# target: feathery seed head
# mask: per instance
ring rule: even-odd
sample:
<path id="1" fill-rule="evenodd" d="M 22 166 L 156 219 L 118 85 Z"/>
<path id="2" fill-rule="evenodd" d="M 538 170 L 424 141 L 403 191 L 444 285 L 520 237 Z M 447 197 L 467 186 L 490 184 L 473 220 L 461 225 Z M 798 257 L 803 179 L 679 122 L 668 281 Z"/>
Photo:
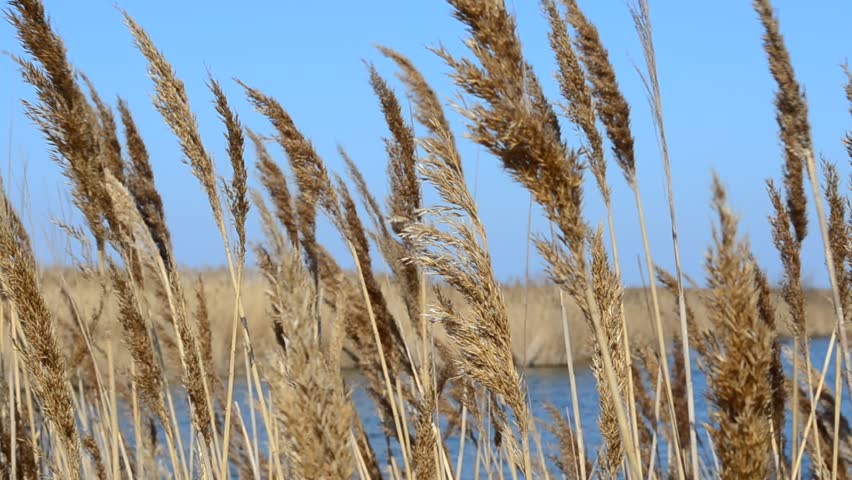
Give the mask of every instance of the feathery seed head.
<path id="1" fill-rule="evenodd" d="M 711 432 L 722 469 L 721 474 L 722 479 L 745 478 L 766 478 L 770 471 L 770 436 L 766 435 L 766 422 L 770 415 L 772 406 L 772 388 L 769 375 L 773 354 L 772 347 L 773 337 L 767 325 L 761 319 L 758 307 L 759 294 L 755 280 L 755 268 L 747 241 L 737 239 L 737 219 L 726 204 L 726 193 L 718 179 L 714 177 L 713 202 L 720 224 L 713 229 L 714 245 L 707 253 L 705 264 L 709 292 L 706 301 L 713 328 L 712 341 L 705 359 L 709 390 L 708 396 L 715 408 L 710 415 L 714 422 Z"/>
<path id="2" fill-rule="evenodd" d="M 191 167 L 194 175 L 200 182 L 208 198 L 217 226 L 223 229 L 224 219 L 216 183 L 215 167 L 211 158 L 205 149 L 199 133 L 196 119 L 190 107 L 184 84 L 176 75 L 173 68 L 154 44 L 143 28 L 137 24 L 127 12 L 123 12 L 125 23 L 133 35 L 136 46 L 148 61 L 148 73 L 154 84 L 155 92 L 153 100 L 156 108 L 179 141 L 181 148 Z"/>
<path id="3" fill-rule="evenodd" d="M 797 241 L 801 242 L 807 234 L 806 198 L 803 172 L 805 167 L 806 155 L 810 153 L 812 146 L 806 99 L 796 79 L 789 54 L 769 0 L 753 0 L 753 7 L 759 16 L 764 28 L 763 42 L 769 63 L 770 70 L 778 86 L 775 99 L 776 117 L 779 128 L 779 133 L 785 151 L 784 182 L 788 213 L 794 229 Z"/>
<path id="4" fill-rule="evenodd" d="M 634 141 L 630 126 L 630 109 L 618 86 L 614 70 L 609 60 L 607 51 L 603 45 L 596 27 L 590 22 L 574 0 L 562 0 L 567 9 L 567 17 L 576 34 L 574 43 L 591 85 L 591 90 L 597 114 L 606 129 L 607 135 L 612 143 L 615 157 L 627 180 L 631 185 L 635 180 Z"/>
<path id="5" fill-rule="evenodd" d="M 250 204 L 247 197 L 247 171 L 244 158 L 244 140 L 243 128 L 237 115 L 231 109 L 219 83 L 213 78 L 211 73 L 208 80 L 208 85 L 215 98 L 216 110 L 226 127 L 225 135 L 228 145 L 228 152 L 233 172 L 233 176 L 230 185 L 225 184 L 225 190 L 239 240 L 239 259 L 244 259 L 246 248 L 246 238 L 245 223 L 250 208 Z"/>

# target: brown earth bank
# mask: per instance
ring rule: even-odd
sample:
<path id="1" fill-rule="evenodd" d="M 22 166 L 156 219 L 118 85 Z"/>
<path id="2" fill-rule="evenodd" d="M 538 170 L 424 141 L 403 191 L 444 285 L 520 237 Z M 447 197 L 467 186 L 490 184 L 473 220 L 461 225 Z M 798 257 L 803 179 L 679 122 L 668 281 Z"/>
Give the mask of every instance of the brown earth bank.
<path id="1" fill-rule="evenodd" d="M 53 268 L 42 272 L 43 291 L 49 307 L 58 321 L 60 338 L 69 357 L 83 358 L 85 344 L 79 336 L 78 318 L 88 323 L 92 332 L 94 346 L 102 358 L 107 343 L 113 342 L 116 364 L 130 366 L 130 356 L 122 344 L 116 317 L 117 307 L 109 286 L 104 289 L 97 280 L 73 270 Z M 503 294 L 510 322 L 514 354 L 519 364 L 532 367 L 563 366 L 566 362 L 559 290 L 547 281 L 535 281 L 527 289 L 520 283 L 503 284 Z M 200 279 L 203 284 L 212 333 L 214 362 L 219 372 L 226 375 L 232 321 L 235 310 L 233 290 L 227 272 L 218 270 L 186 270 L 183 276 L 188 304 L 192 313 L 198 308 L 197 290 Z M 278 347 L 269 318 L 266 285 L 261 276 L 254 272 L 247 272 L 244 279 L 242 295 L 248 325 L 256 355 L 262 358 Z M 649 290 L 640 288 L 629 288 L 624 293 L 625 316 L 633 348 L 650 345 L 654 339 Z M 573 350 L 573 363 L 581 366 L 589 363 L 592 353 L 592 336 L 590 328 L 573 302 L 566 296 L 564 301 Z M 828 336 L 835 324 L 829 291 L 811 290 L 806 293 L 808 332 L 811 336 Z M 665 336 L 670 339 L 679 327 L 674 299 L 666 290 L 658 289 Z M 384 280 L 383 288 L 390 307 L 409 338 L 404 305 L 394 287 Z M 700 289 L 687 290 L 687 301 L 700 328 L 707 328 L 706 311 Z M 178 374 L 180 364 L 173 339 L 174 333 L 163 320 L 158 326 L 160 337 L 173 360 L 166 363 L 174 367 L 172 374 Z M 789 335 L 789 315 L 780 294 L 774 295 L 782 335 Z M 155 313 L 158 303 L 150 293 L 148 305 Z M 453 291 L 447 290 L 447 294 L 459 304 L 463 303 Z M 435 335 L 441 337 L 443 333 L 439 324 L 434 327 Z M 344 357 L 344 366 L 352 366 Z"/>

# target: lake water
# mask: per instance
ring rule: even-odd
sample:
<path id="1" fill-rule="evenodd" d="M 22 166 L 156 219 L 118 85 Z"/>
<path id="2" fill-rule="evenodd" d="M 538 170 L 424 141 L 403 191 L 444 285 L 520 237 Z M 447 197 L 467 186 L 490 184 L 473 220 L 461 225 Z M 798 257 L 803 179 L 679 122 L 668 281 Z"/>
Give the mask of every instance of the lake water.
<path id="1" fill-rule="evenodd" d="M 544 407 L 547 402 L 552 403 L 564 413 L 572 411 L 568 371 L 564 368 L 537 368 L 526 370 L 524 377 L 528 391 L 529 400 L 536 418 L 548 423 L 551 417 Z M 594 453 L 601 442 L 596 423 L 598 414 L 598 397 L 594 379 L 589 368 L 578 368 L 576 372 L 580 412 L 587 454 L 594 460 Z M 364 380 L 356 376 L 347 378 L 350 385 L 354 386 L 353 398 L 380 462 L 385 463 L 387 459 L 385 440 L 371 400 L 359 386 Z M 693 375 L 698 434 L 706 444 L 707 437 L 701 425 L 708 419 L 708 403 L 705 396 L 706 380 L 693 358 Z M 829 344 L 828 339 L 813 339 L 810 344 L 812 361 L 816 371 L 821 368 Z M 462 478 L 472 480 L 477 448 L 469 441 L 465 448 L 465 463 Z M 541 437 L 546 456 L 556 451 L 555 438 L 540 425 L 537 429 Z M 237 386 L 236 398 L 244 416 L 248 416 L 248 407 L 245 403 L 245 386 Z M 459 446 L 457 436 L 453 436 L 447 443 L 453 465 L 456 461 Z M 849 402 L 844 399 L 842 412 L 848 419 L 852 414 Z M 834 369 L 832 364 L 826 382 L 833 390 L 834 380 Z M 787 433 L 791 431 L 791 418 L 787 414 Z M 785 366 L 790 372 L 791 368 L 785 361 Z M 189 428 L 187 414 L 185 427 Z"/>

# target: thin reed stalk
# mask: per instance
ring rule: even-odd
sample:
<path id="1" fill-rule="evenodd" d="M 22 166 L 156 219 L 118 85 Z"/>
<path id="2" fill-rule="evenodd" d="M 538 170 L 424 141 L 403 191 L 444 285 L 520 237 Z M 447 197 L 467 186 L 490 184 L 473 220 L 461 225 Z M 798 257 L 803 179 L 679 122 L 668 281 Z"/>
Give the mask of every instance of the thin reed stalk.
<path id="1" fill-rule="evenodd" d="M 686 391 L 682 393 L 686 396 L 687 404 L 690 457 L 693 478 L 698 478 L 698 457 L 694 397 L 689 342 L 689 332 L 681 266 L 680 251 L 678 239 L 674 197 L 672 183 L 671 164 L 663 119 L 662 98 L 658 76 L 648 0 L 638 0 L 638 4 L 633 4 L 630 9 L 643 49 L 648 76 L 643 78 L 652 108 L 655 128 L 657 132 L 666 180 L 666 189 L 671 227 L 671 233 L 676 272 L 678 307 L 680 326 L 681 353 L 683 360 Z M 680 447 L 684 448 L 683 441 L 679 439 Z M 680 437 L 684 437 L 683 432 L 679 432 Z"/>
<path id="2" fill-rule="evenodd" d="M 566 355 L 569 374 L 569 381 L 571 396 L 572 411 L 574 418 L 574 428 L 576 432 L 577 453 L 579 461 L 580 478 L 587 478 L 587 471 L 585 447 L 585 442 L 582 425 L 582 420 L 579 410 L 580 405 L 577 390 L 577 385 L 572 346 L 568 324 L 568 318 L 564 298 L 564 293 L 561 289 L 559 290 L 563 336 L 565 344 Z"/>

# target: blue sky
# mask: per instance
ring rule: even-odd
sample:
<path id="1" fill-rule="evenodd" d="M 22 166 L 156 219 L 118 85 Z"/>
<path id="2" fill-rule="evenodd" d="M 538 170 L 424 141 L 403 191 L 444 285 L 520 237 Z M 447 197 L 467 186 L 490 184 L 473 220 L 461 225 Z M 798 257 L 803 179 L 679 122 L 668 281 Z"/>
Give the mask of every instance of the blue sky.
<path id="1" fill-rule="evenodd" d="M 388 135 L 362 60 L 373 61 L 402 96 L 393 66 L 372 48 L 378 43 L 390 46 L 411 57 L 447 103 L 457 98 L 445 65 L 426 48 L 441 43 L 456 54 L 464 54 L 464 31 L 443 1 L 372 0 L 361 2 L 311 2 L 252 0 L 237 2 L 207 1 L 124 0 L 119 2 L 148 32 L 184 81 L 204 139 L 223 175 L 229 175 L 223 133 L 204 82 L 208 68 L 220 81 L 246 125 L 261 133 L 271 132 L 268 123 L 252 111 L 232 78 L 238 78 L 276 97 L 286 107 L 332 170 L 343 171 L 335 146 L 341 143 L 361 167 L 378 197 L 387 192 L 382 137 Z M 729 188 L 729 196 L 756 255 L 775 281 L 781 276 L 766 217 L 770 213 L 764 180 L 780 177 L 782 159 L 772 103 L 774 88 L 762 49 L 760 27 L 749 1 L 707 2 L 650 1 L 667 133 L 669 137 L 682 259 L 686 273 L 697 279 L 703 278 L 703 257 L 710 240 L 709 184 L 711 171 L 716 170 Z M 54 26 L 65 40 L 72 63 L 92 79 L 104 99 L 113 100 L 118 94 L 127 99 L 149 149 L 179 262 L 194 267 L 222 266 L 224 257 L 205 196 L 181 157 L 179 146 L 150 103 L 152 85 L 146 76 L 144 59 L 135 49 L 112 0 L 65 1 L 44 0 Z M 847 179 L 851 168 L 839 141 L 852 122 L 842 88 L 845 78 L 840 65 L 850 56 L 852 3 L 838 0 L 815 2 L 780 0 L 774 2 L 799 80 L 807 90 L 816 152 L 837 163 Z M 80 216 L 67 206 L 67 190 L 58 166 L 50 160 L 45 142 L 23 113 L 19 99 L 34 99 L 33 90 L 23 83 L 12 61 L 0 56 L 0 128 L 10 155 L 1 168 L 15 199 L 24 181 L 31 192 L 29 210 L 43 263 L 64 262 L 64 243 L 49 219 L 68 218 L 80 224 Z M 673 267 L 669 220 L 664 193 L 664 176 L 646 100 L 635 66 L 644 62 L 626 3 L 620 0 L 580 0 L 581 7 L 598 27 L 632 110 L 638 169 L 655 261 L 668 268 Z M 496 160 L 465 141 L 461 146 L 469 182 L 479 200 L 497 275 L 505 280 L 524 276 L 528 194 L 501 171 Z M 525 54 L 536 70 L 552 100 L 558 100 L 553 56 L 547 45 L 547 24 L 536 1 L 515 0 L 508 5 L 516 12 Z M 610 161 L 616 229 L 625 281 L 633 286 L 641 283 L 636 258 L 642 251 L 635 206 L 621 174 Z M 815 226 L 806 242 L 802 273 L 807 284 L 825 285 L 825 270 Z M 604 221 L 604 212 L 591 176 L 587 174 L 586 217 L 594 225 Z M 332 228 L 322 224 L 318 235 L 346 267 L 352 265 Z M 21 53 L 11 27 L 0 23 L 0 49 Z M 536 209 L 532 233 L 548 231 Z M 255 217 L 251 218 L 250 239 L 261 239 Z M 534 275 L 542 272 L 541 261 L 534 255 L 530 268 Z M 460 138 L 464 122 L 452 114 Z M 427 190 L 426 203 L 436 198 Z M 250 147 L 246 159 L 255 162 Z M 273 150 L 283 164 L 283 154 Z"/>

